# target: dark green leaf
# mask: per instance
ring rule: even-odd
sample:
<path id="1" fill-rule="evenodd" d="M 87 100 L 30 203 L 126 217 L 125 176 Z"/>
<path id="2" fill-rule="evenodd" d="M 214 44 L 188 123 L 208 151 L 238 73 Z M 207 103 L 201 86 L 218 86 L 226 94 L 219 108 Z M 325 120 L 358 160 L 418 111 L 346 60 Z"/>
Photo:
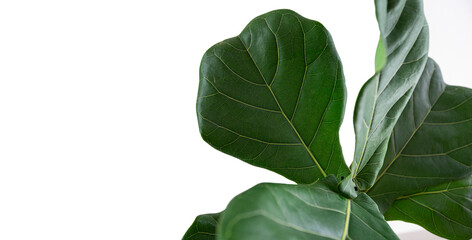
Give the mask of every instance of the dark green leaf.
<path id="1" fill-rule="evenodd" d="M 368 80 L 361 90 L 356 103 L 354 117 L 354 123 L 356 135 L 356 144 L 354 158 L 351 168 L 352 174 L 346 181 L 352 178 L 361 189 L 365 190 L 371 187 L 381 167 L 385 153 L 388 139 L 397 120 L 409 99 L 416 85 L 426 63 L 428 48 L 428 27 L 423 12 L 422 0 L 375 0 L 376 12 L 381 35 L 381 40 L 377 51 L 376 68 L 381 70 Z"/>
<path id="2" fill-rule="evenodd" d="M 218 223 L 221 213 L 216 213 L 214 214 L 206 214 L 197 216 L 190 228 L 187 231 L 182 239 L 183 240 L 216 240 L 216 227 Z"/>
<path id="3" fill-rule="evenodd" d="M 367 192 L 378 204 L 381 211 L 385 212 L 395 199 L 400 196 L 420 192 L 426 187 L 437 185 L 452 180 L 460 179 L 470 175 L 472 170 L 472 89 L 445 85 L 439 67 L 434 61 L 430 59 L 418 84 L 412 96 L 398 121 L 391 135 L 386 156 L 381 170 L 373 187 Z"/>
<path id="4" fill-rule="evenodd" d="M 338 182 L 332 175 L 311 185 L 260 184 L 239 195 L 232 200 L 225 211 L 218 226 L 218 240 L 262 240 L 295 239 L 299 240 L 328 239 L 360 239 L 364 240 L 375 239 L 398 239 L 378 210 L 374 202 L 364 193 L 360 194 L 357 198 L 352 200 L 342 197 L 336 190 Z"/>
<path id="5" fill-rule="evenodd" d="M 344 162 L 339 141 L 338 131 L 343 117 L 346 92 L 341 64 L 328 31 L 320 23 L 304 18 L 291 10 L 278 10 L 260 16 L 251 21 L 239 36 L 228 39 L 213 46 L 205 54 L 201 63 L 197 107 L 200 130 L 203 139 L 215 148 L 251 164 L 271 170 L 299 183 L 311 183 L 329 174 L 344 175 L 350 172 Z"/>
<path id="6" fill-rule="evenodd" d="M 466 240 L 472 238 L 472 175 L 464 179 L 449 182 L 438 186 L 426 188 L 424 191 L 406 196 L 400 197 L 384 215 L 389 220 L 401 220 L 406 221 L 420 225 L 429 231 L 435 234 L 448 239 Z"/>

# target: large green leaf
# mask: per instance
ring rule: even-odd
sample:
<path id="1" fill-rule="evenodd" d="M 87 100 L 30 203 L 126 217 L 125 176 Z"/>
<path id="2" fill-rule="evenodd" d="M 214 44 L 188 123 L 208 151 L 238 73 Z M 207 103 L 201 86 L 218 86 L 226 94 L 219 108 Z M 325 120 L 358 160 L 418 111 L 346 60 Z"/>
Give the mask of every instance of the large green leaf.
<path id="1" fill-rule="evenodd" d="M 406 221 L 420 225 L 431 232 L 444 238 L 461 240 L 472 239 L 472 175 L 464 179 L 449 182 L 438 186 L 426 188 L 424 191 L 406 196 L 400 197 L 384 215 L 389 220 L 401 220 Z"/>
<path id="2" fill-rule="evenodd" d="M 203 139 L 215 148 L 251 164 L 271 170 L 299 183 L 311 183 L 329 174 L 346 175 L 349 171 L 344 162 L 339 141 L 338 131 L 343 118 L 346 92 L 341 64 L 329 33 L 320 23 L 304 18 L 291 10 L 277 10 L 260 16 L 251 21 L 239 36 L 228 39 L 213 46 L 205 54 L 201 63 L 197 107 L 199 127 Z"/>
<path id="3" fill-rule="evenodd" d="M 218 240 L 276 240 L 295 239 L 299 240 L 330 239 L 360 239 L 364 240 L 375 239 L 398 239 L 387 223 L 375 204 L 366 194 L 361 194 L 354 200 L 343 198 L 337 191 L 337 179 L 331 175 L 330 176 L 311 185 L 260 184 L 234 198 L 229 204 L 223 215 L 217 228 Z"/>
<path id="4" fill-rule="evenodd" d="M 376 58 L 376 69 L 380 71 L 365 83 L 360 92 L 355 106 L 354 121 L 356 140 L 354 159 L 351 166 L 352 176 L 346 179 L 343 185 L 348 185 L 351 177 L 362 191 L 371 187 L 381 167 L 386 150 L 388 139 L 397 120 L 409 99 L 418 81 L 427 60 L 428 44 L 428 27 L 423 12 L 422 0 L 375 0 L 376 10 L 381 36 Z"/>
<path id="5" fill-rule="evenodd" d="M 310 183 L 330 173 L 345 175 L 349 171 L 343 160 L 338 138 L 338 132 L 344 112 L 345 96 L 344 79 L 340 62 L 329 34 L 321 24 L 304 18 L 289 10 L 279 10 L 261 16 L 253 20 L 239 36 L 222 42 L 209 49 L 202 60 L 201 71 L 201 79 L 197 106 L 200 128 L 203 138 L 216 148 L 256 165 L 270 169 L 298 182 Z M 212 237 L 213 232 L 198 235 L 198 226 L 214 227 L 213 221 L 204 215 L 198 217 L 184 237 Z"/>
<path id="6" fill-rule="evenodd" d="M 183 240 L 216 240 L 216 227 L 218 223 L 221 213 L 215 213 L 213 214 L 206 214 L 197 216 L 190 228 L 187 231 L 182 239 Z"/>
<path id="7" fill-rule="evenodd" d="M 446 85 L 443 80 L 439 67 L 434 61 L 430 59 L 414 92 L 391 134 L 387 152 L 381 171 L 376 179 L 375 184 L 367 193 L 378 203 L 381 212 L 385 211 L 397 197 L 423 191 L 425 187 L 436 185 L 452 180 L 460 179 L 470 175 L 472 170 L 472 89 Z"/>

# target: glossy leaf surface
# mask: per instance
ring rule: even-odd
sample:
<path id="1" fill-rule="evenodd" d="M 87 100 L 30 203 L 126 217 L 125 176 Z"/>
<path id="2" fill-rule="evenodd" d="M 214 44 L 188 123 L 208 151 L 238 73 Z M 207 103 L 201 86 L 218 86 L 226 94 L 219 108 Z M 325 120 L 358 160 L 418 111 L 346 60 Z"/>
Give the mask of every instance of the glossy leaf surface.
<path id="1" fill-rule="evenodd" d="M 218 223 L 221 213 L 216 213 L 214 214 L 206 214 L 197 216 L 190 228 L 187 231 L 182 239 L 183 240 L 216 240 L 216 227 Z"/>
<path id="2" fill-rule="evenodd" d="M 472 238 L 472 175 L 464 179 L 453 181 L 436 186 L 427 188 L 424 191 L 399 198 L 385 214 L 385 217 L 389 220 L 402 220 L 420 225 L 429 231 L 439 236 L 449 239 L 464 240 Z"/>
<path id="3" fill-rule="evenodd" d="M 439 67 L 434 61 L 430 59 L 418 84 L 411 98 L 398 121 L 391 135 L 386 156 L 380 173 L 377 178 L 374 187 L 367 192 L 378 204 L 383 213 L 394 201 L 398 197 L 423 191 L 427 187 L 437 185 L 449 181 L 463 178 L 471 174 L 472 164 L 472 90 L 464 87 L 449 86 L 444 83 Z"/>
<path id="4" fill-rule="evenodd" d="M 217 230 L 219 240 L 260 240 L 295 239 L 299 240 L 310 239 L 364 239 L 398 239 L 378 210 L 374 202 L 365 194 L 360 194 L 357 198 L 352 200 L 343 197 L 336 191 L 338 182 L 332 175 L 327 178 L 319 181 L 312 185 L 260 184 L 237 196 L 230 202 L 222 217 Z"/>
<path id="5" fill-rule="evenodd" d="M 305 18 L 290 10 L 277 10 L 260 16 L 251 21 L 239 36 L 225 40 L 211 47 L 205 54 L 201 63 L 197 108 L 200 131 L 203 139 L 216 149 L 236 157 L 248 163 L 274 171 L 298 183 L 311 183 L 329 174 L 346 175 L 349 171 L 344 162 L 339 141 L 338 131 L 343 117 L 346 92 L 341 64 L 328 31 L 319 23 Z"/>
<path id="6" fill-rule="evenodd" d="M 354 124 L 356 136 L 356 144 L 354 158 L 351 168 L 352 172 L 352 178 L 362 191 L 372 186 L 380 168 L 387 149 L 387 142 L 391 132 L 397 120 L 409 99 L 421 75 L 427 59 L 428 45 L 428 27 L 423 12 L 422 0 L 375 0 L 376 12 L 381 35 L 381 39 L 377 52 L 376 67 L 381 70 L 368 80 L 361 90 L 356 103 L 354 117 Z"/>

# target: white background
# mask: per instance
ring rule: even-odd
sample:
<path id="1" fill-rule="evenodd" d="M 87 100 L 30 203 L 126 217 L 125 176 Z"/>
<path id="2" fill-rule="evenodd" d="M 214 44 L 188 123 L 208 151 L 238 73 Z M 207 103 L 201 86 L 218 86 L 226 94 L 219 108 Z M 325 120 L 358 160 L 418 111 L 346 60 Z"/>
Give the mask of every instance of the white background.
<path id="1" fill-rule="evenodd" d="M 201 140 L 197 126 L 195 105 L 198 82 L 198 71 L 201 55 L 213 44 L 238 34 L 252 18 L 274 9 L 289 8 L 308 18 L 322 22 L 331 33 L 344 65 L 348 94 L 348 102 L 341 137 L 345 158 L 350 161 L 353 155 L 354 141 L 352 122 L 353 107 L 358 90 L 374 71 L 374 54 L 378 38 L 378 33 L 372 1 L 333 0 L 289 1 L 125 1 L 83 0 L 79 1 L 1 1 L 0 6 L 0 239 L 180 239 L 197 214 L 222 211 L 232 197 L 260 182 L 290 183 L 285 178 L 265 170 L 257 168 L 215 150 Z M 425 9 L 430 24 L 431 40 L 430 55 L 441 65 L 446 83 L 472 87 L 470 72 L 472 65 L 472 1 L 458 1 L 426 0 Z M 393 223 L 396 232 L 404 232 L 420 228 L 407 224 Z"/>

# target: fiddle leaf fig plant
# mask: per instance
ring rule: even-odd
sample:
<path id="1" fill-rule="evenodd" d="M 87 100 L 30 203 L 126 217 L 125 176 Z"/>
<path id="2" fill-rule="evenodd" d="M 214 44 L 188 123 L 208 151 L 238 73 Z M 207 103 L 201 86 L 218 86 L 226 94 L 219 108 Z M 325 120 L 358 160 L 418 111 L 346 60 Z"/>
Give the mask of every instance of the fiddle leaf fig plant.
<path id="1" fill-rule="evenodd" d="M 375 0 L 376 14 L 381 34 L 376 54 L 376 72 L 363 86 L 357 98 L 354 115 L 356 142 L 354 158 L 350 168 L 345 163 L 339 140 L 339 129 L 343 119 L 346 95 L 342 65 L 329 32 L 321 23 L 307 19 L 290 10 L 278 10 L 267 13 L 253 19 L 239 35 L 216 44 L 205 53 L 201 62 L 197 109 L 198 122 L 203 139 L 216 149 L 256 166 L 276 172 L 297 183 L 293 185 L 269 183 L 259 184 L 235 197 L 221 213 L 199 215 L 184 236 L 184 240 L 201 240 L 330 239 L 399 239 L 385 220 L 401 220 L 418 224 L 436 235 L 450 239 L 472 239 L 472 89 L 444 84 L 438 64 L 428 56 L 428 29 L 421 0 Z"/>

